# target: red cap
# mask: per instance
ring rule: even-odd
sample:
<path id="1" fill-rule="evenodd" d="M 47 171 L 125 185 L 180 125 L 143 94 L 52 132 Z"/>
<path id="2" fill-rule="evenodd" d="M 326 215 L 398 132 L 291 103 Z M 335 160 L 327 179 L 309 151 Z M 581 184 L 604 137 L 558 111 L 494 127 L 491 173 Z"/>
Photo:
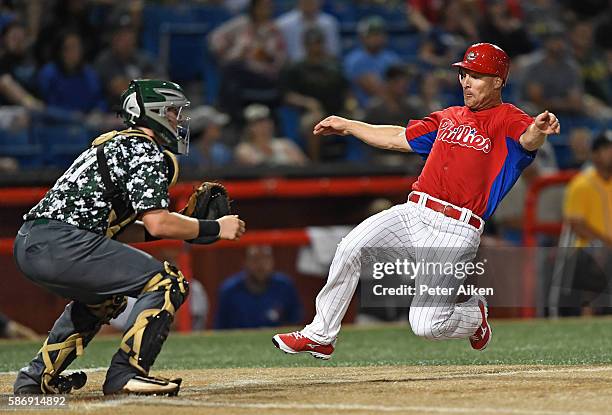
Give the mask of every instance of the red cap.
<path id="1" fill-rule="evenodd" d="M 508 76 L 510 60 L 508 54 L 499 47 L 490 43 L 478 43 L 469 47 L 465 53 L 463 61 L 452 64 L 453 67 L 461 67 L 479 73 L 498 76 L 505 82 Z"/>

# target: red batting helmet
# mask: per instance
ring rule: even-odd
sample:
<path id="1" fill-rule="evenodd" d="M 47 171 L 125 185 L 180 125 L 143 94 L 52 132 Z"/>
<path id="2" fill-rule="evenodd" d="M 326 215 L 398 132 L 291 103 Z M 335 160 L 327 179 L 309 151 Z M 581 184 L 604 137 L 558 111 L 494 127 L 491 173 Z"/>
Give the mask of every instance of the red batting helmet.
<path id="1" fill-rule="evenodd" d="M 478 43 L 469 47 L 466 52 L 462 61 L 452 64 L 453 67 L 459 67 L 483 74 L 499 76 L 505 83 L 508 75 L 510 60 L 508 54 L 499 47 L 490 43 Z"/>

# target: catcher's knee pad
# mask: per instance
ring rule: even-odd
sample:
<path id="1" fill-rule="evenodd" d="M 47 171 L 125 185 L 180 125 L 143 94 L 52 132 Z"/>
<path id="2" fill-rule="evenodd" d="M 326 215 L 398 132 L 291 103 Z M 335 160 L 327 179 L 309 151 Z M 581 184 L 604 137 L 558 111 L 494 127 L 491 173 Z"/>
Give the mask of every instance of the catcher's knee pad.
<path id="1" fill-rule="evenodd" d="M 98 318 L 102 324 L 109 324 L 110 320 L 116 318 L 126 309 L 127 305 L 127 297 L 119 295 L 116 295 L 112 297 L 99 304 L 87 305 L 90 312 Z"/>
<path id="2" fill-rule="evenodd" d="M 130 364 L 145 375 L 147 375 L 169 333 L 170 327 L 177 309 L 184 303 L 189 291 L 188 282 L 177 268 L 165 261 L 164 271 L 157 274 L 147 283 L 141 293 L 163 292 L 164 302 L 161 308 L 154 308 L 143 310 L 137 317 L 132 327 L 124 334 L 120 348 L 128 354 Z"/>

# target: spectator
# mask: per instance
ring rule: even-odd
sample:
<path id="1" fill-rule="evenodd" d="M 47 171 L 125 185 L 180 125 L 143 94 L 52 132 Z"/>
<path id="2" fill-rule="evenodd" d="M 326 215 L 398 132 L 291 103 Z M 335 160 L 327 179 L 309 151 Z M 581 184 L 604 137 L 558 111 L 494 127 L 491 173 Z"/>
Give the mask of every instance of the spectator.
<path id="1" fill-rule="evenodd" d="M 419 119 L 426 115 L 423 110 L 413 105 L 408 98 L 408 88 L 410 80 L 406 68 L 400 65 L 393 65 L 386 70 L 384 76 L 384 93 L 381 97 L 377 97 L 372 100 L 366 111 L 365 122 L 370 123 L 393 125 L 400 125 L 405 124 L 406 119 Z"/>
<path id="2" fill-rule="evenodd" d="M 27 42 L 25 34 L 25 27 L 16 20 L 6 26 L 2 32 L 2 38 L 3 52 L 0 56 L 0 105 L 16 105 L 21 106 L 27 109 L 42 109 L 45 105 L 31 94 L 36 69 L 34 64 L 29 58 L 27 51 Z"/>
<path id="3" fill-rule="evenodd" d="M 389 66 L 400 62 L 399 56 L 394 52 L 386 48 L 387 38 L 384 20 L 376 15 L 361 20 L 358 25 L 358 32 L 361 42 L 361 46 L 351 52 L 346 56 L 344 64 L 346 76 L 351 83 L 353 91 L 360 107 L 366 108 L 371 97 L 384 97 L 384 86 L 382 80 L 385 72 Z"/>
<path id="4" fill-rule="evenodd" d="M 190 111 L 191 123 L 190 121 L 191 138 L 192 136 L 189 152 L 186 156 L 181 157 L 180 161 L 182 166 L 195 169 L 207 169 L 224 166 L 232 162 L 233 157 L 232 150 L 225 144 L 221 141 L 223 137 L 223 128 L 229 121 L 229 117 L 225 114 L 219 112 L 213 107 L 207 106 L 203 106 Z"/>
<path id="5" fill-rule="evenodd" d="M 236 159 L 239 164 L 246 165 L 304 165 L 307 161 L 306 157 L 295 143 L 285 138 L 274 138 L 274 131 L 275 127 L 273 121 L 270 116 L 270 109 L 264 105 L 258 104 L 251 104 L 244 110 L 244 117 L 247 122 L 245 129 L 244 141 L 236 147 Z"/>
<path id="6" fill-rule="evenodd" d="M 394 65 L 389 67 L 385 73 L 385 80 L 384 84 L 385 92 L 383 96 L 372 99 L 365 113 L 365 122 L 370 123 L 388 125 L 401 125 L 405 124 L 407 119 L 419 119 L 427 115 L 422 109 L 413 105 L 414 101 L 409 99 L 408 92 L 409 80 L 409 75 L 404 67 L 399 65 Z M 375 148 L 369 148 L 371 159 L 378 163 L 391 164 L 399 164 L 406 163 L 406 159 L 407 155 Z"/>
<path id="7" fill-rule="evenodd" d="M 29 49 L 24 25 L 16 20 L 6 25 L 2 32 L 2 53 L 0 57 L 0 130 L 24 135 L 30 120 L 28 110 L 40 110 L 44 108 L 44 104 L 32 94 L 34 83 L 36 67 L 34 62 L 29 53 Z M 15 171 L 18 165 L 14 159 L 4 158 L 0 162 L 0 171 Z"/>
<path id="8" fill-rule="evenodd" d="M 30 46 L 26 34 L 26 29 L 22 22 L 14 21 L 4 27 L 2 31 L 2 41 L 3 51 L 0 57 L 0 73 L 8 75 L 12 79 L 0 83 L 3 88 L 3 94 L 6 98 L 0 101 L 2 105 L 18 104 L 28 108 L 40 108 L 44 105 L 32 95 L 35 88 L 35 77 L 37 68 L 33 57 L 30 52 Z M 11 93 L 11 86 L 7 86 L 9 82 L 14 83 L 12 87 L 15 90 Z"/>
<path id="9" fill-rule="evenodd" d="M 423 33 L 428 33 L 431 29 L 433 24 L 437 24 L 441 13 L 445 5 L 445 2 L 439 1 L 434 2 L 426 0 L 406 0 L 406 15 L 410 24 L 420 32 Z"/>
<path id="10" fill-rule="evenodd" d="M 436 68 L 441 68 L 447 71 L 450 64 L 461 59 L 464 50 L 469 43 L 474 43 L 478 38 L 476 19 L 478 15 L 478 10 L 469 10 L 469 3 L 464 3 L 460 1 L 450 1 L 445 8 L 441 10 L 440 23 L 432 27 L 422 44 L 419 53 L 419 57 L 422 62 Z"/>
<path id="11" fill-rule="evenodd" d="M 558 115 L 580 115 L 584 110 L 582 80 L 578 66 L 566 44 L 564 37 L 565 33 L 559 25 L 548 29 L 543 41 L 543 50 L 536 53 L 529 64 L 524 68 L 522 93 L 525 100 L 533 104 L 535 113 L 546 108 Z"/>
<path id="12" fill-rule="evenodd" d="M 15 158 L 11 157 L 4 157 L 0 155 L 0 173 L 16 173 L 19 169 L 19 163 Z"/>
<path id="13" fill-rule="evenodd" d="M 43 15 L 42 30 L 38 34 L 35 46 L 35 55 L 39 64 L 42 65 L 48 62 L 54 58 L 55 53 L 53 48 L 62 34 L 68 31 L 77 33 L 82 40 L 82 53 L 87 61 L 91 61 L 94 57 L 95 53 L 100 49 L 100 30 L 94 27 L 91 23 L 89 18 L 91 10 L 91 2 L 80 0 L 56 0 L 54 7 L 49 7 L 49 13 L 47 7 L 42 7 Z"/>
<path id="14" fill-rule="evenodd" d="M 608 130 L 593 139 L 591 159 L 593 166 L 584 170 L 571 180 L 567 188 L 564 210 L 564 217 L 575 236 L 575 243 L 570 245 L 579 247 L 590 246 L 603 246 L 612 247 L 612 203 L 612 130 Z"/>
<path id="15" fill-rule="evenodd" d="M 520 19 L 513 17 L 505 0 L 491 0 L 486 2 L 485 12 L 481 20 L 479 27 L 479 36 L 482 41 L 495 44 L 502 48 L 511 58 L 519 55 L 528 53 L 533 50 L 533 46 L 527 32 Z"/>
<path id="16" fill-rule="evenodd" d="M 538 39 L 549 30 L 548 28 L 564 20 L 564 10 L 561 4 L 556 0 L 533 0 L 529 1 L 521 1 L 521 6 L 523 13 L 523 22 L 524 26 L 528 31 L 530 36 L 534 39 Z"/>
<path id="17" fill-rule="evenodd" d="M 569 147 L 571 151 L 570 159 L 564 167 L 570 169 L 581 169 L 588 163 L 591 151 L 591 143 L 593 139 L 593 133 L 587 128 L 574 128 L 569 135 Z"/>
<path id="18" fill-rule="evenodd" d="M 571 315 L 580 315 L 583 307 L 610 307 L 609 295 L 612 271 L 612 256 L 609 251 L 612 246 L 612 168 L 612 130 L 603 131 L 593 142 L 591 158 L 593 166 L 581 172 L 571 180 L 567 187 L 564 205 L 564 227 L 560 240 L 560 247 L 576 247 L 576 250 L 560 249 L 557 256 L 549 298 L 552 314 Z M 597 300 L 605 292 L 603 304 Z"/>
<path id="19" fill-rule="evenodd" d="M 463 10 L 467 8 L 475 9 L 471 0 L 438 0 L 434 1 L 428 0 L 406 0 L 406 14 L 410 23 L 421 33 L 429 33 L 434 26 L 438 26 L 444 18 L 446 10 L 453 8 L 452 16 L 460 16 L 454 13 L 458 10 L 462 10 L 461 16 L 463 17 Z M 458 9 L 453 9 L 457 5 Z"/>
<path id="20" fill-rule="evenodd" d="M 278 85 L 278 75 L 286 59 L 286 49 L 282 35 L 272 18 L 272 0 L 251 0 L 247 14 L 242 14 L 231 19 L 213 31 L 210 38 L 210 48 L 216 57 L 221 67 L 222 76 L 219 96 L 221 108 L 229 114 L 233 120 L 241 120 L 242 110 L 249 104 L 255 102 L 263 103 L 272 108 L 276 108 L 279 103 L 280 97 Z"/>
<path id="21" fill-rule="evenodd" d="M 588 21 L 577 21 L 573 27 L 569 37 L 573 55 L 575 56 L 581 72 L 585 94 L 599 100 L 603 103 L 607 102 L 612 103 L 612 97 L 608 96 L 608 73 L 604 53 L 596 47 L 593 37 L 593 32 L 594 28 L 592 23 Z"/>
<path id="22" fill-rule="evenodd" d="M 281 82 L 286 102 L 303 110 L 300 122 L 301 135 L 306 138 L 309 156 L 313 161 L 326 160 L 334 157 L 333 150 L 336 146 L 328 146 L 330 139 L 326 139 L 327 143 L 321 149 L 320 142 L 320 137 L 312 134 L 314 125 L 327 115 L 343 113 L 348 89 L 348 83 L 343 74 L 340 63 L 332 56 L 327 53 L 324 46 L 324 34 L 319 28 L 315 27 L 305 31 L 303 40 L 306 55 L 304 59 L 287 67 L 282 73 Z"/>
<path id="23" fill-rule="evenodd" d="M 122 92 L 126 90 L 132 79 L 153 78 L 164 78 L 152 58 L 145 53 L 137 49 L 137 29 L 129 15 L 126 14 L 118 17 L 112 32 L 109 46 L 101 52 L 96 61 L 94 66 L 100 78 L 103 87 L 107 102 L 110 106 L 119 101 Z"/>
<path id="24" fill-rule="evenodd" d="M 274 261 L 271 246 L 250 246 L 246 251 L 245 270 L 228 278 L 222 285 L 219 291 L 219 302 L 216 314 L 215 329 L 271 327 L 299 324 L 302 320 L 303 316 L 302 306 L 291 278 L 274 270 Z"/>
<path id="25" fill-rule="evenodd" d="M 413 108 L 420 108 L 420 113 L 426 115 L 445 107 L 448 106 L 440 92 L 440 84 L 446 83 L 446 77 L 444 73 L 421 73 L 421 77 L 417 79 L 418 91 L 418 95 L 411 95 L 407 98 Z"/>
<path id="26" fill-rule="evenodd" d="M 67 32 L 61 36 L 56 49 L 56 55 L 54 61 L 47 64 L 41 69 L 38 78 L 38 84 L 41 95 L 47 105 L 73 112 L 86 113 L 96 110 L 106 110 L 106 106 L 98 76 L 92 67 L 84 63 L 82 44 L 80 35 L 75 32 Z"/>
<path id="27" fill-rule="evenodd" d="M 303 41 L 304 35 L 308 29 L 314 28 L 318 28 L 323 32 L 324 49 L 327 55 L 331 56 L 338 57 L 341 51 L 340 39 L 338 23 L 335 17 L 321 11 L 321 0 L 297 0 L 297 8 L 280 16 L 277 20 L 277 24 L 283 34 L 287 49 L 289 61 L 296 62 L 304 59 L 306 54 L 306 49 Z"/>

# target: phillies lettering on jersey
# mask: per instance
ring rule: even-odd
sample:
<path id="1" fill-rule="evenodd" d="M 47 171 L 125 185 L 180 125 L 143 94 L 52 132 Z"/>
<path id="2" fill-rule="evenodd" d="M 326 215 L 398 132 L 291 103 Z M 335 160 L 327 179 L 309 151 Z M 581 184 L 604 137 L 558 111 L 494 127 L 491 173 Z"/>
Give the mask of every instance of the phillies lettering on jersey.
<path id="1" fill-rule="evenodd" d="M 452 107 L 433 113 L 421 120 L 411 120 L 406 129 L 406 137 L 412 149 L 427 160 L 420 176 L 413 186 L 413 190 L 420 191 L 458 206 L 467 208 L 486 220 L 491 216 L 501 201 L 517 180 L 523 170 L 534 160 L 536 152 L 526 151 L 519 143 L 519 139 L 534 119 L 510 103 L 505 103 L 495 107 L 475 112 L 466 107 Z"/>
<path id="2" fill-rule="evenodd" d="M 489 153 L 491 149 L 491 140 L 477 133 L 476 129 L 469 125 L 460 125 L 456 127 L 452 120 L 448 119 L 443 119 L 440 124 L 437 136 L 437 139 L 444 141 L 451 144 L 455 143 L 465 147 L 469 147 L 477 150 L 481 150 L 486 153 Z"/>

